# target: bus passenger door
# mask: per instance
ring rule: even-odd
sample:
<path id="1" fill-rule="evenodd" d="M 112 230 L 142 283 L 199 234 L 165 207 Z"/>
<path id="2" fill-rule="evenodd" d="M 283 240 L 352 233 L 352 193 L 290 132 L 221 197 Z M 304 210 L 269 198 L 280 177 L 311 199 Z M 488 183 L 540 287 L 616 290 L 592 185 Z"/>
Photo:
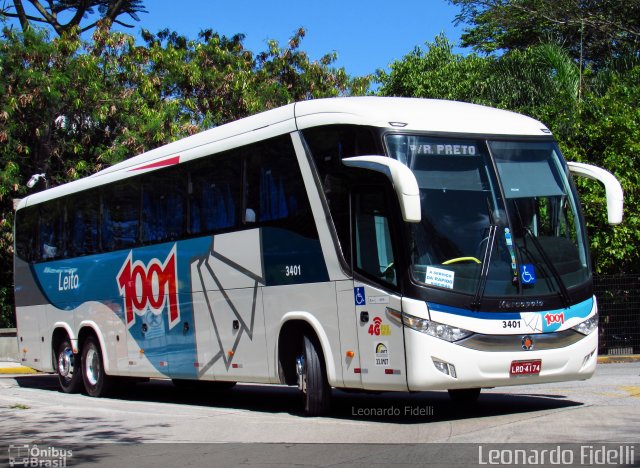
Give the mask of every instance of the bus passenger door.
<path id="1" fill-rule="evenodd" d="M 381 390 L 407 390 L 403 326 L 400 321 L 401 297 L 397 290 L 396 256 L 394 254 L 394 233 L 390 221 L 389 198 L 380 187 L 376 186 L 356 190 L 353 194 L 353 212 L 352 221 L 354 270 L 357 276 L 354 282 L 353 298 L 357 323 L 362 385 L 364 389 Z"/>

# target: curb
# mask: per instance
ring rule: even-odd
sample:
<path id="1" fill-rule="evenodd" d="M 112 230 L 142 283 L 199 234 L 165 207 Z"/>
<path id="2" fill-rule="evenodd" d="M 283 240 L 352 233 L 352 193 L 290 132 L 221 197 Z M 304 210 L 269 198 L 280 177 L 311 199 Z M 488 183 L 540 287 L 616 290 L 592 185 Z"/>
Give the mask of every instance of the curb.
<path id="1" fill-rule="evenodd" d="M 18 366 L 4 367 L 0 367 L 0 375 L 26 374 L 35 374 L 40 372 L 36 370 L 26 366 L 16 365 Z"/>
<path id="2" fill-rule="evenodd" d="M 640 362 L 640 355 L 607 355 L 605 356 L 598 356 L 598 363 L 600 364 L 619 363 Z"/>

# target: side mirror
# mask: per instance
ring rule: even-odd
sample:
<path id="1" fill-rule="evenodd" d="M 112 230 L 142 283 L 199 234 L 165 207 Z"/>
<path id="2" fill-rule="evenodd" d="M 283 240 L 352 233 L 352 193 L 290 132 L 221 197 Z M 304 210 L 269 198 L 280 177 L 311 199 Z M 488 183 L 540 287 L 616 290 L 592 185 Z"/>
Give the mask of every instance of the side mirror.
<path id="1" fill-rule="evenodd" d="M 374 156 L 360 156 L 341 159 L 345 166 L 361 168 L 383 173 L 389 178 L 396 193 L 401 209 L 404 221 L 408 222 L 417 223 L 421 221 L 421 216 L 420 197 L 418 184 L 414 174 L 408 167 L 396 160 L 388 157 L 372 155 Z"/>
<path id="2" fill-rule="evenodd" d="M 615 225 L 622 223 L 623 213 L 623 191 L 621 185 L 614 175 L 602 168 L 588 164 L 573 162 L 566 162 L 571 173 L 575 175 L 599 181 L 604 185 L 606 194 L 607 206 L 608 224 Z"/>

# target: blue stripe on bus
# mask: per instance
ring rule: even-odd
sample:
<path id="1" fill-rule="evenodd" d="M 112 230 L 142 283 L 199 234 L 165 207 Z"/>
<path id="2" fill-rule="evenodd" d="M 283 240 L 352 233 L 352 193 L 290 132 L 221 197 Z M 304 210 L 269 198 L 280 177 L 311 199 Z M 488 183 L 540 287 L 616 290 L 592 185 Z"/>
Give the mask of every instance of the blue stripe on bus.
<path id="1" fill-rule="evenodd" d="M 191 268 L 192 262 L 210 257 L 213 236 L 185 240 L 43 263 L 33 265 L 32 270 L 48 303 L 60 310 L 71 311 L 90 301 L 102 302 L 122 320 L 129 333 L 144 351 L 144 355 L 160 373 L 180 378 L 197 377 L 198 370 L 194 365 L 198 358 L 195 337 L 195 324 L 192 299 L 192 285 Z M 264 271 L 260 283 L 264 286 L 286 285 L 328 281 L 329 277 L 319 240 L 306 238 L 286 229 L 266 227 L 262 228 L 260 249 Z M 170 300 L 165 300 L 162 312 L 154 315 L 147 306 L 146 312 L 127 314 L 127 302 L 121 293 L 124 286 L 118 282 L 118 277 L 125 272 L 135 279 L 142 274 L 150 276 L 165 275 L 163 268 L 175 248 L 176 289 L 179 312 L 179 323 L 170 324 Z M 149 304 L 149 298 L 141 298 L 129 299 L 129 305 L 139 303 Z M 158 296 L 158 291 L 153 291 L 150 295 Z M 140 290 L 133 287 L 129 285 L 130 290 Z M 16 284 L 17 289 L 24 286 Z"/>
<path id="2" fill-rule="evenodd" d="M 435 311 L 461 316 L 479 319 L 492 320 L 517 320 L 521 318 L 521 312 L 493 312 L 482 311 L 476 312 L 466 309 L 460 308 L 429 302 L 427 302 L 429 309 Z M 540 314 L 543 317 L 547 315 L 553 316 L 563 314 L 563 320 L 568 320 L 572 318 L 586 318 L 590 313 L 593 308 L 593 297 L 565 309 L 558 309 L 532 312 Z M 555 331 L 560 328 L 563 323 L 548 323 L 543 320 L 543 332 Z M 523 311 L 522 313 L 526 313 L 528 311 Z"/>

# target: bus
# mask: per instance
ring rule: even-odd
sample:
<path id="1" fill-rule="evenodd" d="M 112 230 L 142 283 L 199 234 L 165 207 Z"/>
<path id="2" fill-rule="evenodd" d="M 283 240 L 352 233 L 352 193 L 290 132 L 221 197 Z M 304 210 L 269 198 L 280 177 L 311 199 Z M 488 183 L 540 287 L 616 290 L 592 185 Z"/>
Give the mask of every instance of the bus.
<path id="1" fill-rule="evenodd" d="M 133 157 L 88 177 L 26 196 L 16 205 L 14 279 L 19 348 L 22 362 L 38 370 L 57 373 L 62 390 L 103 397 L 129 381 L 144 378 L 170 378 L 178 385 L 209 381 L 212 389 L 232 387 L 236 382 L 291 385 L 299 387 L 307 416 L 328 412 L 332 389 L 412 392 L 445 389 L 456 401 L 475 401 L 481 388 L 587 379 L 594 373 L 598 345 L 598 316 L 585 225 L 571 173 L 604 183 L 610 224 L 622 220 L 622 191 L 615 177 L 603 169 L 565 161 L 549 129 L 534 119 L 511 112 L 460 102 L 407 98 L 343 97 L 299 102 L 225 124 Z"/>

